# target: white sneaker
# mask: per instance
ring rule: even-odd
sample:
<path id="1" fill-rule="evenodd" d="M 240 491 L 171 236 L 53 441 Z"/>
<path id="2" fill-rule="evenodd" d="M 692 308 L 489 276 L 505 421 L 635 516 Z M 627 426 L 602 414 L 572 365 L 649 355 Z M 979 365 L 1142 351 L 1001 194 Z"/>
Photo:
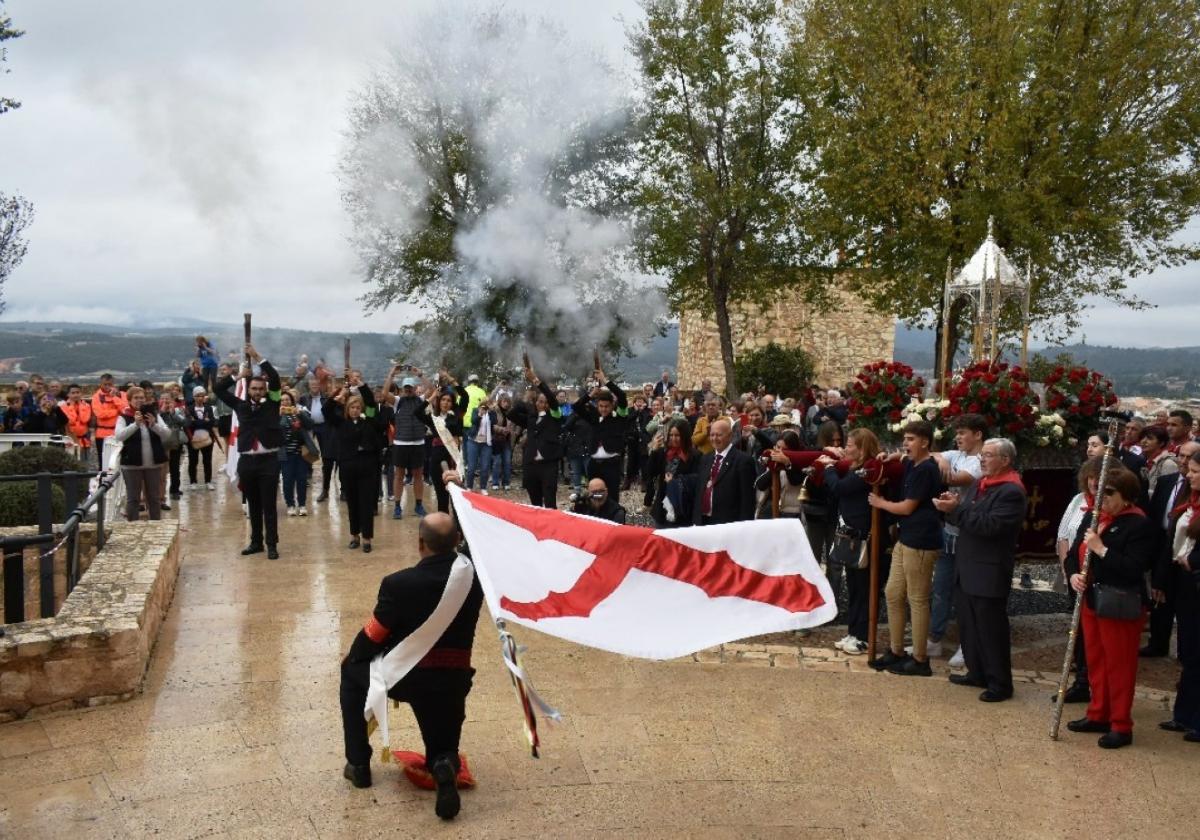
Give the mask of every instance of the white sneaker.
<path id="1" fill-rule="evenodd" d="M 306 506 L 300 506 L 297 511 L 297 515 L 301 517 L 307 517 L 307 511 Z"/>
<path id="2" fill-rule="evenodd" d="M 927 657 L 941 657 L 943 653 L 942 643 L 939 641 L 927 640 Z M 904 648 L 905 652 L 910 655 L 913 653 L 913 646 L 909 645 Z"/>
<path id="3" fill-rule="evenodd" d="M 297 515 L 297 509 L 293 506 L 289 506 L 287 509 L 287 516 L 293 517 Z"/>
<path id="4" fill-rule="evenodd" d="M 959 668 L 966 667 L 961 645 L 948 662 L 949 667 L 954 668 Z"/>
<path id="5" fill-rule="evenodd" d="M 838 650 L 844 650 L 844 646 L 853 638 L 851 635 L 847 635 L 833 643 L 833 647 Z"/>
<path id="6" fill-rule="evenodd" d="M 206 486 L 208 491 L 215 491 L 215 484 L 212 482 L 208 482 Z"/>
<path id="7" fill-rule="evenodd" d="M 867 650 L 868 646 L 866 642 L 862 641 L 851 635 L 834 645 L 841 651 L 849 655 L 863 655 Z"/>

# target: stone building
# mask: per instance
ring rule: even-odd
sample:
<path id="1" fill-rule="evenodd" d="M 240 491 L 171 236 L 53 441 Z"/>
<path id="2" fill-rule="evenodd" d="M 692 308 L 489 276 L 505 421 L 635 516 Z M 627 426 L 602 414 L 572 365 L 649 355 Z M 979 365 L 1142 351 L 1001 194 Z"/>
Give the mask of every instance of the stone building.
<path id="1" fill-rule="evenodd" d="M 781 293 L 771 305 L 764 307 L 748 304 L 731 307 L 731 330 L 736 354 L 760 348 L 773 341 L 783 346 L 800 346 L 813 356 L 817 381 L 824 386 L 841 386 L 854 377 L 863 364 L 881 359 L 892 360 L 895 335 L 894 315 L 877 313 L 849 294 L 835 291 L 833 303 L 827 312 L 816 311 L 802 300 L 799 290 L 792 294 Z M 680 318 L 677 381 L 685 388 L 694 388 L 704 379 L 710 379 L 716 391 L 723 392 L 725 377 L 721 360 L 719 338 L 715 320 L 687 311 Z"/>

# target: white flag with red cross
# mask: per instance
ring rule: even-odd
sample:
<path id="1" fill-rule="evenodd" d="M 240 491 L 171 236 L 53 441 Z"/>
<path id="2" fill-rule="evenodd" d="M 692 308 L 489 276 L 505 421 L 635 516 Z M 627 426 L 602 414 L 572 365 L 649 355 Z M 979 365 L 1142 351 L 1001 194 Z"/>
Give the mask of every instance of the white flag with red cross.
<path id="1" fill-rule="evenodd" d="M 239 486 L 239 478 L 237 472 L 237 467 L 239 456 L 237 445 L 238 432 L 239 426 L 237 412 L 233 411 L 231 417 L 231 429 L 226 444 L 226 462 L 223 469 L 235 491 Z M 243 377 L 239 377 L 235 387 L 235 395 L 240 399 L 245 399 L 247 395 L 248 381 Z"/>
<path id="2" fill-rule="evenodd" d="M 524 505 L 451 487 L 455 508 L 492 616 L 568 640 L 620 654 L 652 659 L 676 658 L 725 642 L 763 634 L 811 627 L 831 621 L 838 613 L 831 587 L 816 561 L 800 520 L 780 519 L 662 530 L 620 525 L 590 517 Z"/>

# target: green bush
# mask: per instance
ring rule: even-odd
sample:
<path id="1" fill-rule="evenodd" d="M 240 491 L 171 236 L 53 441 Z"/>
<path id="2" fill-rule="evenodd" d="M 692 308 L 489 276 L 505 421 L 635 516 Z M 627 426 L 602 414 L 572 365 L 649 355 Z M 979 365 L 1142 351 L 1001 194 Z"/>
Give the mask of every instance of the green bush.
<path id="1" fill-rule="evenodd" d="M 38 524 L 36 482 L 10 482 L 0 484 L 0 527 L 9 527 Z M 61 487 L 52 484 L 51 490 L 53 521 L 57 523 L 64 521 L 66 517 L 65 495 Z"/>
<path id="2" fill-rule="evenodd" d="M 86 467 L 81 461 L 69 455 L 62 448 L 47 446 L 31 446 L 27 445 L 9 450 L 0 455 L 0 476 L 13 475 L 30 475 L 43 472 L 60 473 L 70 471 L 85 471 Z"/>
<path id="3" fill-rule="evenodd" d="M 797 396 L 813 381 L 814 365 L 812 357 L 800 347 L 784 347 L 772 342 L 762 348 L 742 355 L 735 360 L 735 372 L 739 388 L 743 391 L 756 391 L 760 385 L 765 387 L 767 392 L 782 397 Z"/>

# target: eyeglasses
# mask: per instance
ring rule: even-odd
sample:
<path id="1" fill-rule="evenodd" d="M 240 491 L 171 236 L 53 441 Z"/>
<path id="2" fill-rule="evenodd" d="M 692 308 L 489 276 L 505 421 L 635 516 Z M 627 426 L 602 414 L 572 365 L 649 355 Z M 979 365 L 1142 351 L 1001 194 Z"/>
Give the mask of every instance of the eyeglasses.
<path id="1" fill-rule="evenodd" d="M 1103 491 L 1103 495 L 1107 497 L 1107 496 L 1111 496 L 1116 495 L 1118 491 L 1114 488 L 1110 487 L 1106 487 Z"/>

